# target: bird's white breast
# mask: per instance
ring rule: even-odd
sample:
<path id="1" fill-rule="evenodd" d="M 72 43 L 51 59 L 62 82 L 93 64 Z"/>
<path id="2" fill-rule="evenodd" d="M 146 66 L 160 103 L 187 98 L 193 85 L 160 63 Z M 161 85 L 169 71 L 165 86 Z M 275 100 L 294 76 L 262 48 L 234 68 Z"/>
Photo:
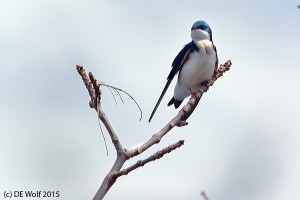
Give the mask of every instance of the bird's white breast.
<path id="1" fill-rule="evenodd" d="M 216 53 L 213 46 L 212 42 L 208 40 L 201 40 L 199 41 L 195 41 L 195 43 L 200 50 L 191 53 L 189 58 L 184 65 L 181 70 L 179 74 L 177 83 L 175 87 L 174 94 L 175 99 L 182 100 L 187 97 L 193 92 L 199 92 L 200 87 L 202 82 L 206 80 L 211 80 L 215 68 L 216 58 Z"/>

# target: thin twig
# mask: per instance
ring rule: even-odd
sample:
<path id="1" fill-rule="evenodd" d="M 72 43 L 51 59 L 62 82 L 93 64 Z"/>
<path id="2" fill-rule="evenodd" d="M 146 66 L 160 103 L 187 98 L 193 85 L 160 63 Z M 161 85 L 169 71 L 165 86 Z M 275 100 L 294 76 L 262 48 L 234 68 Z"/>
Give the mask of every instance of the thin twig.
<path id="1" fill-rule="evenodd" d="M 120 91 L 124 93 L 130 97 L 135 103 L 139 109 L 140 111 L 140 122 L 142 118 L 142 110 L 136 100 L 127 92 L 121 89 L 107 84 L 102 82 L 99 82 L 99 84 L 104 86 L 112 88 L 118 91 Z"/>
<path id="2" fill-rule="evenodd" d="M 124 101 L 119 91 L 115 89 L 114 89 L 117 94 L 124 105 Z"/>
<path id="3" fill-rule="evenodd" d="M 103 132 L 100 121 L 99 117 L 98 119 L 98 122 L 101 132 L 105 145 L 106 150 L 107 154 L 108 157 L 108 150 L 107 146 L 106 139 Z"/>
<path id="4" fill-rule="evenodd" d="M 143 166 L 148 163 L 152 161 L 154 161 L 161 158 L 166 154 L 169 153 L 174 150 L 184 145 L 184 140 L 181 140 L 177 142 L 159 151 L 158 151 L 149 157 L 143 160 L 140 160 L 138 161 L 134 164 L 133 165 L 118 172 L 113 175 L 113 178 L 117 178 L 121 176 L 126 175 L 130 172 L 138 168 Z"/>
<path id="5" fill-rule="evenodd" d="M 107 87 L 111 93 L 113 97 L 116 104 L 116 106 L 117 104 L 118 106 L 117 101 L 111 88 L 109 87 Z"/>

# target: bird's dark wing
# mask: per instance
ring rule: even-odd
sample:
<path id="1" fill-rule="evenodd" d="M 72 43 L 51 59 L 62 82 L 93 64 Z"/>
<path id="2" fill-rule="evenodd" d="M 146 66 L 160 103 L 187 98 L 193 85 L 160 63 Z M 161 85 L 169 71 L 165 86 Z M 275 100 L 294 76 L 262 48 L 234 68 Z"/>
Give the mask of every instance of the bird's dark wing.
<path id="1" fill-rule="evenodd" d="M 172 68 L 167 78 L 167 82 L 156 104 L 153 110 L 149 119 L 149 123 L 150 122 L 156 111 L 158 107 L 168 88 L 175 75 L 180 71 L 182 67 L 188 59 L 190 53 L 196 51 L 198 51 L 198 47 L 196 45 L 192 40 L 191 42 L 185 45 L 184 47 L 175 58 L 172 64 Z"/>
<path id="2" fill-rule="evenodd" d="M 167 80 L 172 80 L 176 74 L 180 71 L 182 67 L 188 59 L 189 53 L 199 50 L 195 43 L 192 40 L 191 42 L 185 45 L 184 47 L 178 54 L 175 58 L 172 64 L 172 69 L 169 74 L 167 78 Z"/>
<path id="3" fill-rule="evenodd" d="M 213 44 L 213 47 L 216 53 L 216 59 L 215 68 L 215 72 L 218 68 L 218 64 L 219 62 L 217 52 L 216 46 Z"/>

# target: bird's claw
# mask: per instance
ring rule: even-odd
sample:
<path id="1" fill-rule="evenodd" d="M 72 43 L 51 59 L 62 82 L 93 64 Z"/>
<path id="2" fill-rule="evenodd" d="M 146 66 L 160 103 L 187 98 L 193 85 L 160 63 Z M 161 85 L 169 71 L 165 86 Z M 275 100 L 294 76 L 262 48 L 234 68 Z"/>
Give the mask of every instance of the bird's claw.
<path id="1" fill-rule="evenodd" d="M 180 120 L 177 125 L 179 127 L 185 126 L 188 125 L 188 122 L 184 120 Z"/>
<path id="2" fill-rule="evenodd" d="M 195 97 L 196 98 L 197 97 L 197 93 L 195 92 L 191 92 L 191 96 Z"/>

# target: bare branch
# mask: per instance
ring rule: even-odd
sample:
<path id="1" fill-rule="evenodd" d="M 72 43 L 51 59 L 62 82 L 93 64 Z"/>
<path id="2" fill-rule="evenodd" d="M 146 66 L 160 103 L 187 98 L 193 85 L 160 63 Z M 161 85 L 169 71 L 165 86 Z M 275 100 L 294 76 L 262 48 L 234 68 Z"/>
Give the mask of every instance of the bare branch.
<path id="1" fill-rule="evenodd" d="M 202 190 L 201 194 L 204 199 L 205 200 L 209 200 L 204 190 L 203 192 Z"/>
<path id="2" fill-rule="evenodd" d="M 148 163 L 152 161 L 154 161 L 161 158 L 166 154 L 169 153 L 174 150 L 184 145 L 184 140 L 181 140 L 177 142 L 159 151 L 158 151 L 154 154 L 147 158 L 146 159 L 137 161 L 138 162 L 129 167 L 120 171 L 113 175 L 113 178 L 117 178 L 121 176 L 126 175 L 130 172 L 138 168 L 143 166 Z"/>
<path id="3" fill-rule="evenodd" d="M 122 146 L 120 141 L 116 133 L 112 127 L 108 119 L 101 106 L 100 100 L 98 100 L 97 104 L 97 108 L 96 108 L 98 115 L 99 118 L 102 122 L 106 128 L 111 138 L 113 145 L 114 143 L 115 148 L 118 153 L 122 153 L 125 152 L 125 151 Z"/>
<path id="4" fill-rule="evenodd" d="M 207 85 L 203 87 L 202 92 L 199 93 L 195 96 L 191 96 L 190 100 L 187 103 L 171 121 L 157 133 L 153 135 L 150 139 L 139 147 L 136 148 L 128 151 L 126 153 L 129 158 L 137 155 L 141 153 L 149 148 L 153 145 L 160 142 L 161 138 L 170 131 L 173 127 L 178 126 L 182 126 L 187 125 L 186 121 L 190 116 L 193 112 L 200 100 L 204 92 L 208 91 L 208 88 L 213 85 L 216 80 L 221 77 L 224 73 L 230 69 L 231 64 L 232 64 L 230 60 L 229 60 L 223 65 L 221 65 L 215 73 L 211 81 Z"/>
<path id="5" fill-rule="evenodd" d="M 124 152 L 123 148 L 115 132 L 106 116 L 101 106 L 101 100 L 100 102 L 101 96 L 100 85 L 94 77 L 92 73 L 90 72 L 88 77 L 86 73 L 86 72 L 82 66 L 77 65 L 76 68 L 78 72 L 81 76 L 84 83 L 85 84 L 91 98 L 90 103 L 90 107 L 96 109 L 99 119 L 102 121 L 106 128 L 111 138 L 117 152 L 122 151 L 120 152 Z"/>
<path id="6" fill-rule="evenodd" d="M 100 101 L 101 98 L 101 95 L 100 84 L 97 83 L 97 81 L 91 72 L 89 72 L 89 77 L 93 86 L 93 87 L 95 91 L 95 95 L 97 99 L 98 97 Z"/>
<path id="7" fill-rule="evenodd" d="M 90 79 L 87 75 L 85 70 L 82 66 L 76 65 L 76 68 L 78 72 L 81 76 L 84 83 L 88 91 L 91 98 L 91 99 L 95 99 L 96 95 L 95 96 L 95 91 L 93 87 L 93 85 L 90 80 Z"/>
<path id="8" fill-rule="evenodd" d="M 139 161 L 131 166 L 125 169 L 121 170 L 125 162 L 129 159 L 138 155 L 157 143 L 159 143 L 163 136 L 165 136 L 170 130 L 176 126 L 183 126 L 188 125 L 186 121 L 190 116 L 196 107 L 200 100 L 204 92 L 208 91 L 208 88 L 213 85 L 216 80 L 229 70 L 231 65 L 231 61 L 229 59 L 225 64 L 220 66 L 209 83 L 201 89 L 200 93 L 196 95 L 191 97 L 188 102 L 169 123 L 164 126 L 160 131 L 156 133 L 146 142 L 140 146 L 136 148 L 131 150 L 127 150 L 122 146 L 120 141 L 117 135 L 112 127 L 101 106 L 101 94 L 100 85 L 105 86 L 110 88 L 116 92 L 123 101 L 121 96 L 119 92 L 123 92 L 129 96 L 136 104 L 140 110 L 142 119 L 142 112 L 139 106 L 133 97 L 125 91 L 116 87 L 103 83 L 97 81 L 90 72 L 88 77 L 85 71 L 82 66 L 77 65 L 76 67 L 78 72 L 81 76 L 84 83 L 85 84 L 91 98 L 90 103 L 90 107 L 96 110 L 99 118 L 105 126 L 110 136 L 115 148 L 117 152 L 117 156 L 116 160 L 109 173 L 107 174 L 100 187 L 93 199 L 98 200 L 102 199 L 110 188 L 115 182 L 117 178 L 130 172 L 140 167 L 149 162 L 159 159 L 168 153 L 178 148 L 184 144 L 184 141 L 182 140 L 159 151 L 147 158 Z"/>

